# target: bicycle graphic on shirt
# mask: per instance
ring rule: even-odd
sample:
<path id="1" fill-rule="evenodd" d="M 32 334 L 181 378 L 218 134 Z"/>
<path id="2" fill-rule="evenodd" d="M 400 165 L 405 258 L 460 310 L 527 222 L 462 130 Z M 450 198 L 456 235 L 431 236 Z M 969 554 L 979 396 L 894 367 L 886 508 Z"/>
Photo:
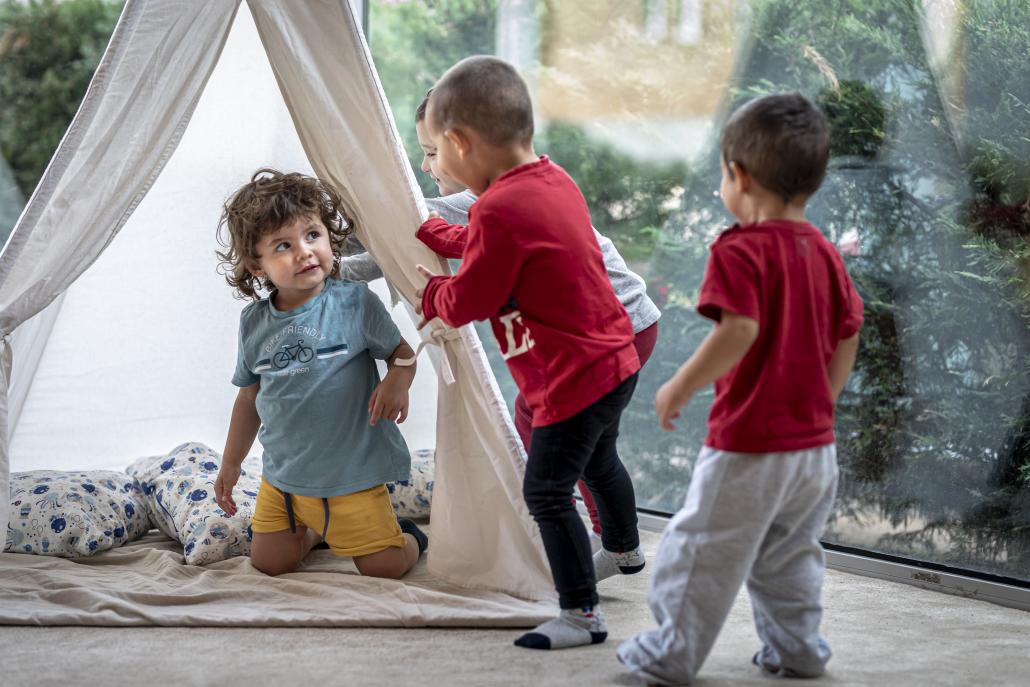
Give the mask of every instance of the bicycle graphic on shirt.
<path id="1" fill-rule="evenodd" d="M 292 346 L 283 344 L 282 349 L 273 356 L 272 361 L 273 366 L 277 369 L 284 369 L 292 360 L 297 360 L 302 363 L 310 362 L 314 357 L 314 351 L 309 347 L 304 346 L 304 340 L 298 340 L 296 344 Z"/>

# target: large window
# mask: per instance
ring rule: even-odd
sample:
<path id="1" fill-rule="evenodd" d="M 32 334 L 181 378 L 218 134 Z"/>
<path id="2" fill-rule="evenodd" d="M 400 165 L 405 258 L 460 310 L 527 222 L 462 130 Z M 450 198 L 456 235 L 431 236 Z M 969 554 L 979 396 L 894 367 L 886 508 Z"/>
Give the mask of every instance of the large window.
<path id="1" fill-rule="evenodd" d="M 811 204 L 811 217 L 840 249 L 867 306 L 858 366 L 840 403 L 837 426 L 841 472 L 838 505 L 826 533 L 826 541 L 1030 582 L 1030 61 L 1030 5 L 1021 0 L 506 0 L 372 0 L 368 11 L 372 51 L 412 163 L 420 162 L 413 124 L 414 109 L 440 73 L 465 55 L 495 53 L 517 64 L 531 85 L 537 110 L 537 148 L 563 165 L 582 187 L 598 229 L 612 239 L 663 311 L 658 344 L 623 423 L 621 448 L 643 508 L 672 513 L 681 506 L 695 457 L 704 439 L 710 392 L 693 400 L 674 434 L 659 431 L 652 409 L 653 392 L 689 355 L 711 326 L 692 309 L 709 243 L 730 221 L 715 193 L 719 176 L 715 143 L 726 114 L 744 98 L 772 91 L 799 90 L 819 102 L 832 122 L 834 155 L 826 183 Z M 29 3 L 0 0 L 0 240 L 18 215 L 74 112 L 116 19 L 121 2 L 106 0 Z M 483 337 L 509 402 L 515 389 L 487 329 Z M 418 174 L 426 195 L 436 193 L 430 180 Z"/>
<path id="2" fill-rule="evenodd" d="M 413 111 L 428 87 L 450 64 L 471 53 L 495 53 L 517 64 L 531 85 L 537 109 L 537 150 L 548 153 L 578 181 L 590 205 L 595 226 L 614 241 L 663 311 L 658 342 L 623 424 L 621 452 L 634 478 L 640 506 L 669 513 L 680 508 L 696 454 L 703 441 L 711 392 L 694 399 L 675 433 L 661 433 L 652 411 L 652 396 L 711 328 L 692 308 L 711 239 L 730 222 L 715 193 L 718 185 L 717 135 L 728 110 L 751 95 L 797 89 L 819 102 L 832 122 L 834 155 L 826 183 L 811 203 L 811 218 L 840 249 L 867 307 L 857 368 L 840 403 L 837 428 L 841 473 L 838 501 L 826 541 L 1030 582 L 1030 61 L 1030 6 L 1019 0 L 765 0 L 635 1 L 451 0 L 416 2 L 378 0 L 371 4 L 369 41 L 413 164 L 419 161 L 413 128 Z M 510 376 L 495 355 L 497 376 L 511 393 Z M 427 196 L 436 190 L 422 177 Z"/>
<path id="3" fill-rule="evenodd" d="M 116 0 L 73 0 L 25 3 L 19 0 L 0 0 L 0 247 L 5 242 L 24 205 L 24 201 L 32 192 L 78 107 L 118 18 L 122 3 Z"/>

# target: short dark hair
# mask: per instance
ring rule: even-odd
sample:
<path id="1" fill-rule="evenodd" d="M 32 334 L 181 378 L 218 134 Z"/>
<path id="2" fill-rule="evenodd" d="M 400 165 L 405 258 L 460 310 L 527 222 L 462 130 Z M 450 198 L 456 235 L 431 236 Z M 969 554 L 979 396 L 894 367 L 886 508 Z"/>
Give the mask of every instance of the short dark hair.
<path id="1" fill-rule="evenodd" d="M 829 157 L 829 127 L 823 114 L 806 98 L 798 93 L 768 95 L 750 100 L 734 111 L 723 129 L 720 146 L 722 158 L 727 167 L 732 162 L 746 170 L 759 184 L 788 202 L 797 196 L 810 196 L 819 188 L 824 177 Z"/>
<path id="2" fill-rule="evenodd" d="M 285 173 L 269 168 L 263 168 L 254 173 L 250 181 L 239 189 L 225 202 L 216 237 L 225 251 L 216 251 L 219 261 L 219 269 L 237 297 L 257 299 L 260 287 L 269 292 L 275 287 L 268 279 L 260 280 L 249 272 L 249 264 L 257 259 L 256 246 L 261 237 L 309 214 L 317 215 L 327 229 L 333 254 L 335 258 L 331 276 L 338 277 L 340 273 L 339 260 L 342 256 L 344 244 L 354 230 L 354 222 L 343 214 L 340 195 L 331 185 L 319 179 L 298 173 Z"/>
<path id="3" fill-rule="evenodd" d="M 492 56 L 479 55 L 463 59 L 448 70 L 432 89 L 428 97 L 429 111 L 434 128 L 445 130 L 458 126 L 466 126 L 474 130 L 490 144 L 499 146 L 515 144 L 526 145 L 531 144 L 534 131 L 532 103 L 526 83 L 510 63 Z"/>
<path id="4" fill-rule="evenodd" d="M 434 88 L 430 88 L 426 93 L 423 99 L 416 109 L 415 114 L 415 122 L 418 123 L 423 122 L 426 118 L 427 109 L 430 96 Z"/>

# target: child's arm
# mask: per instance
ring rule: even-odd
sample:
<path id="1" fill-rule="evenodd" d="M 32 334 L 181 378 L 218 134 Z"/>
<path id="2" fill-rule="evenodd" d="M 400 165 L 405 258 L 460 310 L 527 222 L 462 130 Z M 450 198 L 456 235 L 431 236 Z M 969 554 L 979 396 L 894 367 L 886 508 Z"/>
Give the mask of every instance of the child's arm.
<path id="1" fill-rule="evenodd" d="M 398 358 L 413 358 L 415 353 L 403 338 L 400 343 L 387 360 L 388 371 L 385 377 L 373 391 L 369 401 L 370 425 L 375 425 L 378 420 L 383 419 L 400 423 L 406 419 L 408 410 L 408 391 L 413 381 L 417 365 L 402 366 L 395 363 Z"/>
<path id="2" fill-rule="evenodd" d="M 503 304 L 509 301 L 524 260 L 522 248 L 502 220 L 486 211 L 480 214 L 470 229 L 462 263 L 454 277 L 435 276 L 423 266 L 416 266 L 420 273 L 430 278 L 424 288 L 415 292 L 422 302 L 415 310 L 423 316 L 423 323 L 438 317 L 449 326 L 458 327 L 472 321 L 486 319 L 495 314 Z"/>
<path id="3" fill-rule="evenodd" d="M 859 335 L 856 331 L 854 335 L 840 341 L 828 365 L 828 372 L 833 402 L 836 402 L 854 366 L 859 342 Z"/>
<path id="4" fill-rule="evenodd" d="M 353 281 L 370 282 L 383 277 L 383 273 L 372 257 L 354 235 L 350 235 L 343 244 L 343 257 L 339 260 L 340 274 L 341 279 Z"/>
<path id="5" fill-rule="evenodd" d="M 251 386 L 240 388 L 233 407 L 228 434 L 219 471 L 215 481 L 215 500 L 227 515 L 232 516 L 236 513 L 236 505 L 232 497 L 232 491 L 240 476 L 240 467 L 253 443 L 261 424 L 256 408 L 256 397 L 261 383 L 256 383 Z"/>
<path id="6" fill-rule="evenodd" d="M 662 429 L 666 431 L 675 430 L 671 420 L 678 418 L 681 410 L 687 404 L 694 393 L 728 373 L 740 362 L 758 336 L 759 324 L 756 320 L 722 310 L 719 323 L 690 358 L 679 369 L 674 376 L 663 385 L 656 394 L 655 405 Z"/>
<path id="7" fill-rule="evenodd" d="M 340 268 L 340 278 L 345 280 L 367 282 L 371 282 L 384 276 L 381 269 L 368 252 L 364 252 L 359 254 L 342 257 L 339 262 Z"/>
<path id="8" fill-rule="evenodd" d="M 450 224 L 443 220 L 436 211 L 429 213 L 429 218 L 420 226 L 415 236 L 437 254 L 447 258 L 462 259 L 467 242 L 467 225 Z"/>

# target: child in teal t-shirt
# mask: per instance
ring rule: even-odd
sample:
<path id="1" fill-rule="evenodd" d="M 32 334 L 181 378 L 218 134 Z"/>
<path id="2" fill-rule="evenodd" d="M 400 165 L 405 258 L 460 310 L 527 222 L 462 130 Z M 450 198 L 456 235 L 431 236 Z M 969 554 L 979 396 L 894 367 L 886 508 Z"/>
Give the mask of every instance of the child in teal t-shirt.
<path id="1" fill-rule="evenodd" d="M 414 356 L 380 300 L 362 283 L 339 280 L 339 256 L 352 228 L 341 218 L 339 196 L 329 185 L 308 176 L 261 170 L 227 201 L 221 222 L 228 234 L 225 252 L 219 253 L 228 283 L 243 297 L 255 299 L 241 313 L 237 367 L 232 382 L 239 387 L 215 490 L 217 503 L 231 516 L 237 509 L 231 495 L 243 460 L 258 435 L 264 448 L 262 481 L 253 518 L 252 562 L 256 568 L 272 575 L 293 571 L 312 547 L 324 541 L 336 555 L 351 556 L 362 575 L 399 578 L 412 567 L 427 544 L 426 536 L 409 520 L 397 521 L 384 483 L 407 478 L 411 469 L 408 450 L 396 424 L 405 420 L 415 366 L 398 366 L 397 360 Z M 387 361 L 388 374 L 380 381 L 375 359 Z M 258 299 L 259 287 L 270 291 L 269 297 Z"/>

